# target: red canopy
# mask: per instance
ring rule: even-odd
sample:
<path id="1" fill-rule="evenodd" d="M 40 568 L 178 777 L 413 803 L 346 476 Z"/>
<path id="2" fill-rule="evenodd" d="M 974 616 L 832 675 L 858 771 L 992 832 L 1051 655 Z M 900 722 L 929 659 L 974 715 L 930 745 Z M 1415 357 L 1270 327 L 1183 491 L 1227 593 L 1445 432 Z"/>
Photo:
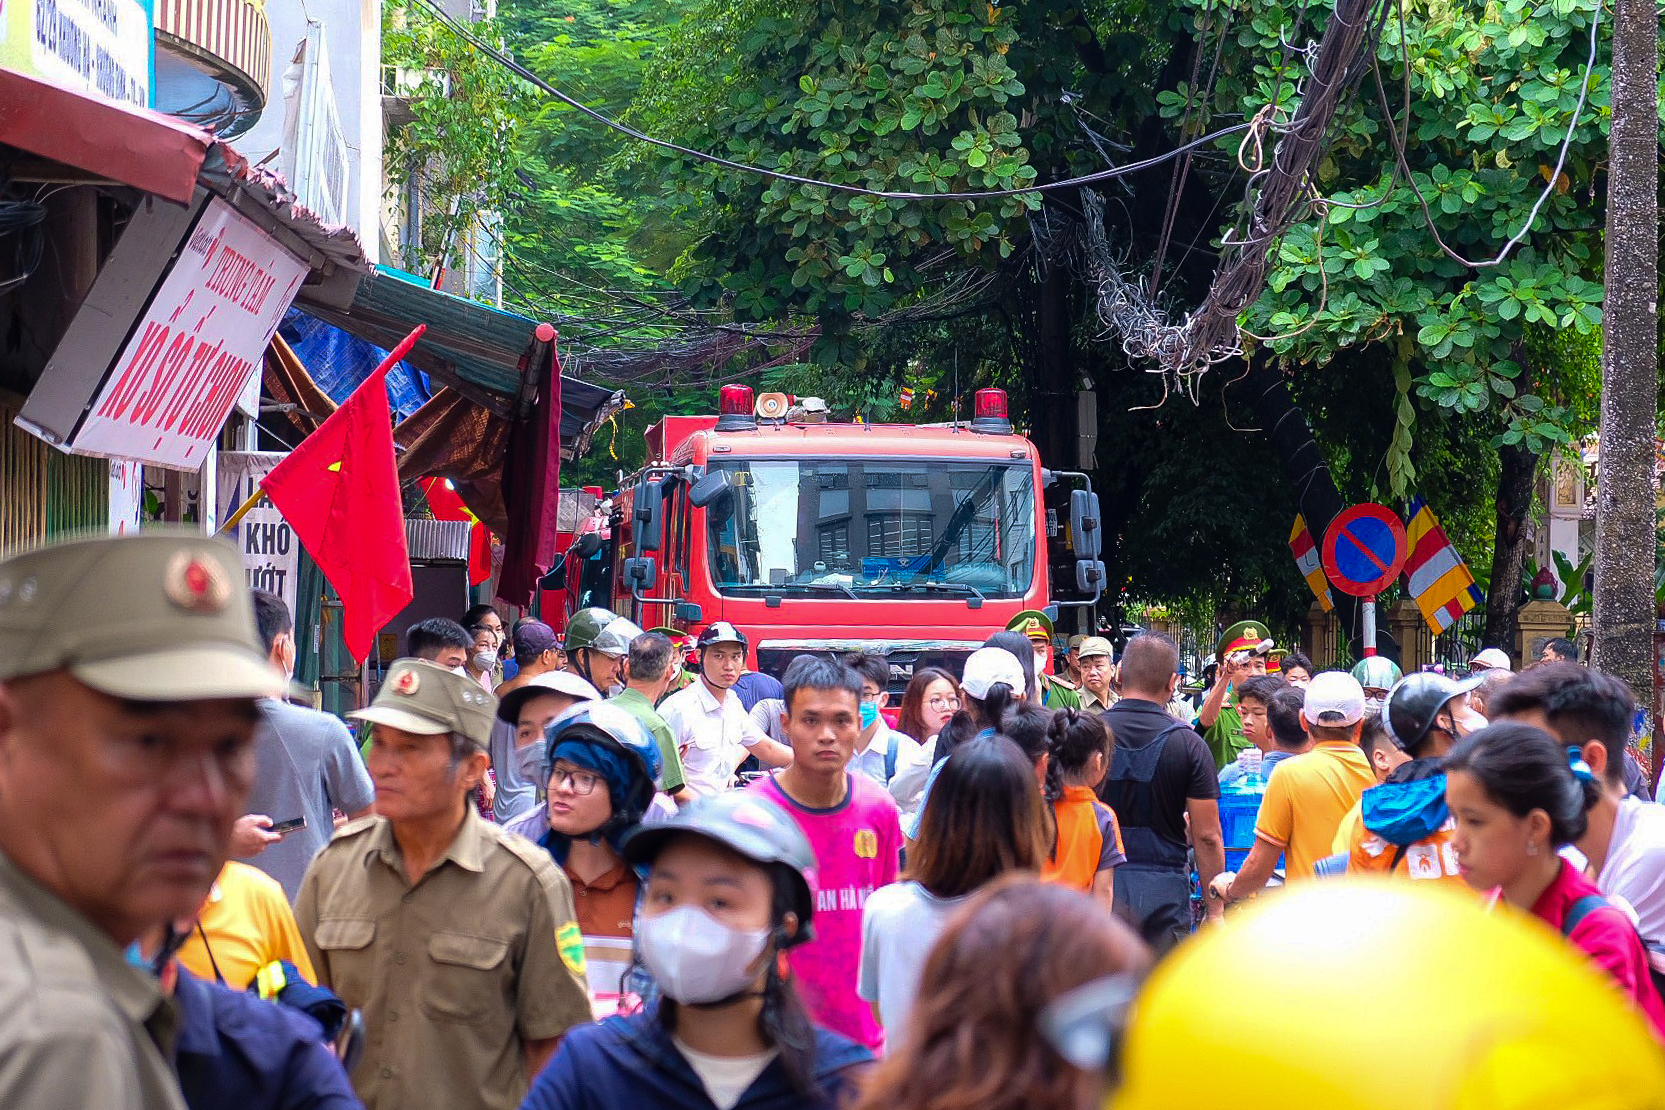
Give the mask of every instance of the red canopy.
<path id="1" fill-rule="evenodd" d="M 184 204 L 190 201 L 203 162 L 215 139 L 211 133 L 147 109 L 78 92 L 0 67 L 0 143 Z"/>

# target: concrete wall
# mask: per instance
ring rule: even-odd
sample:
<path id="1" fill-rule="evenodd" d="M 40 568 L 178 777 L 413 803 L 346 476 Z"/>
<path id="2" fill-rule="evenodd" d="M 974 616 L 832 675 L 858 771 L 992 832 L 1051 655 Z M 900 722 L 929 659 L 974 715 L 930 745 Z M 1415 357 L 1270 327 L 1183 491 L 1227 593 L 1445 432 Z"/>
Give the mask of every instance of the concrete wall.
<path id="1" fill-rule="evenodd" d="M 298 45 L 306 38 L 311 21 L 323 24 L 331 79 L 347 153 L 349 176 L 345 205 L 346 222 L 356 230 L 371 261 L 379 261 L 383 131 L 380 91 L 381 15 L 379 0 L 287 0 L 267 5 L 273 40 L 272 72 L 267 92 L 269 105 L 257 124 L 234 145 L 252 161 L 260 162 L 279 148 L 284 134 L 285 115 L 284 82 Z"/>

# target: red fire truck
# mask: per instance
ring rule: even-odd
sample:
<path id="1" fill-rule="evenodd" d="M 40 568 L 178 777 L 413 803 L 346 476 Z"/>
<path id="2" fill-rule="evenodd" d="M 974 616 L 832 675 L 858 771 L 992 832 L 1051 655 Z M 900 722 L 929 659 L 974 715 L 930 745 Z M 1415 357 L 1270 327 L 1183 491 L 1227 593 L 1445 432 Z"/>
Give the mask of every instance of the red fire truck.
<path id="1" fill-rule="evenodd" d="M 1031 441 L 1013 433 L 1001 389 L 978 391 L 972 421 L 939 426 L 826 423 L 824 405 L 732 385 L 722 387 L 717 416 L 667 417 L 646 432 L 649 464 L 626 481 L 572 545 L 563 572 L 567 611 L 602 604 L 646 627 L 668 626 L 694 633 L 716 619 L 730 621 L 749 635 L 755 668 L 778 675 L 792 656 L 808 651 L 868 650 L 888 657 L 894 686 L 901 687 L 919 665 L 947 665 L 957 673 L 964 657 L 1024 609 L 1078 609 L 1082 619 L 1057 621 L 1058 627 L 1089 627 L 1103 583 L 1098 502 L 1085 473 L 1048 471 Z"/>

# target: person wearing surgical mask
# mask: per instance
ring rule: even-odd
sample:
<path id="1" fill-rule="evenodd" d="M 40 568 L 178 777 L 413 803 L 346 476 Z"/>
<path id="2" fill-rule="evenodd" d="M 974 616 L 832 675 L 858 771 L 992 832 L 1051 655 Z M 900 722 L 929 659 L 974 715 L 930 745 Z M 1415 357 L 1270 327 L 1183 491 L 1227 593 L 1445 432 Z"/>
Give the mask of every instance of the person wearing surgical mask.
<path id="1" fill-rule="evenodd" d="M 535 821 L 545 810 L 535 803 L 546 783 L 547 751 L 546 728 L 558 716 L 582 702 L 601 700 L 599 692 L 581 678 L 568 672 L 551 670 L 531 676 L 504 695 L 499 702 L 491 749 L 495 766 L 509 766 L 512 782 L 529 784 L 534 788 L 534 805 L 519 808 L 516 818 L 505 823 L 512 830 L 520 830 L 519 817 L 532 817 Z M 504 724 L 512 725 L 514 732 L 511 749 L 499 744 Z M 548 826 L 543 824 L 532 833 L 521 833 L 535 840 Z"/>
<path id="2" fill-rule="evenodd" d="M 786 971 L 782 954 L 813 936 L 815 857 L 806 836 L 782 809 L 754 792 L 736 792 L 698 799 L 664 824 L 637 827 L 623 842 L 624 860 L 648 871 L 634 928 L 639 964 L 656 989 L 642 1013 L 570 1030 L 558 1054 L 535 1079 L 522 1110 L 675 1110 L 709 1104 L 721 1110 L 749 1110 L 785 1106 L 831 1110 L 854 1097 L 859 1076 L 874 1060 L 867 1048 L 813 1024 Z"/>
<path id="3" fill-rule="evenodd" d="M 861 731 L 847 769 L 861 774 L 887 789 L 899 767 L 919 762 L 920 745 L 913 739 L 889 727 L 881 712 L 888 700 L 889 665 L 883 655 L 855 652 L 845 655 L 841 661 L 861 678 L 862 692 L 859 708 Z"/>

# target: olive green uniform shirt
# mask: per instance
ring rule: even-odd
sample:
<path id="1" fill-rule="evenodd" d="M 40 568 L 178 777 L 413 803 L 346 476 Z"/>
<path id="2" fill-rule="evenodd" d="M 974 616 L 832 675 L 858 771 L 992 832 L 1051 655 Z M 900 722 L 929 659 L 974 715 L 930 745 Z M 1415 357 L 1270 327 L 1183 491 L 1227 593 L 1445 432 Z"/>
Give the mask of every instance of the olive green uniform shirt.
<path id="1" fill-rule="evenodd" d="M 568 879 L 545 850 L 480 819 L 469 804 L 461 828 L 445 854 L 413 887 L 388 820 L 376 815 L 347 823 L 313 861 L 297 895 L 296 918 L 319 980 L 364 1014 L 366 1047 L 350 1078 L 367 1110 L 402 1110 L 419 1107 L 514 1110 L 527 1092 L 525 1043 L 553 1038 L 593 1017 L 585 986 L 582 942 Z"/>
<path id="2" fill-rule="evenodd" d="M 1077 691 L 1071 684 L 1052 675 L 1041 674 L 1040 683 L 1043 707 L 1055 710 L 1067 708 L 1076 709 L 1082 708 L 1081 698 Z"/>
<path id="3" fill-rule="evenodd" d="M 628 688 L 609 700 L 638 719 L 655 738 L 661 757 L 661 787 L 665 793 L 673 793 L 685 786 L 686 782 L 675 740 L 668 726 L 656 709 L 640 691 Z"/>
<path id="4" fill-rule="evenodd" d="M 1239 753 L 1252 746 L 1252 742 L 1247 738 L 1239 711 L 1236 707 L 1234 694 L 1229 694 L 1214 723 L 1203 732 L 1204 739 L 1214 758 L 1217 771 L 1234 762 Z"/>
<path id="5" fill-rule="evenodd" d="M 175 1011 L 153 977 L 131 966 L 112 941 L 78 913 L 27 876 L 0 853 L 0 1106 L 10 1110 L 63 1110 L 70 1107 L 104 1110 L 185 1110 L 171 1065 L 176 1025 Z"/>

